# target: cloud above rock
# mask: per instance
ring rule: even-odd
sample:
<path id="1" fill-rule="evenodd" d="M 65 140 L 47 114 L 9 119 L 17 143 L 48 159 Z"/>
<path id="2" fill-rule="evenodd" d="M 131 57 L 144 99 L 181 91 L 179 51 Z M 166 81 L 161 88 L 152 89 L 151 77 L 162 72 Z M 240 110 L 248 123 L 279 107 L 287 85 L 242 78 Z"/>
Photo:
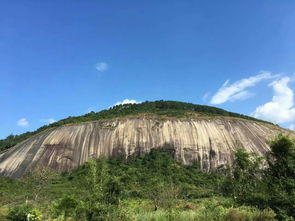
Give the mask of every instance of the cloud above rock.
<path id="1" fill-rule="evenodd" d="M 29 123 L 27 119 L 26 118 L 22 118 L 17 121 L 17 126 L 22 127 L 28 127 L 29 125 Z"/>
<path id="2" fill-rule="evenodd" d="M 284 77 L 279 79 L 272 82 L 269 86 L 272 87 L 273 91 L 273 95 L 272 100 L 268 102 L 257 107 L 255 111 L 252 114 L 254 117 L 265 120 L 270 121 L 274 123 L 286 123 L 291 122 L 295 120 L 294 95 L 293 91 L 288 85 L 290 81 L 290 77 Z"/>
<path id="3" fill-rule="evenodd" d="M 39 121 L 46 124 L 51 124 L 57 121 L 58 120 L 56 120 L 52 118 L 47 118 L 49 119 L 43 119 Z"/>
<path id="4" fill-rule="evenodd" d="M 107 69 L 108 71 L 109 65 L 105 62 L 100 62 L 96 63 L 95 67 L 97 71 L 102 72 L 106 71 Z"/>
<path id="5" fill-rule="evenodd" d="M 269 72 L 261 72 L 260 74 L 239 80 L 231 84 L 229 84 L 229 80 L 226 81 L 221 87 L 212 97 L 210 101 L 210 104 L 216 105 L 224 103 L 230 101 L 241 100 L 246 99 L 254 95 L 247 90 L 245 89 L 252 87 L 253 87 L 258 83 L 263 80 L 277 77 L 279 75 L 273 75 Z"/>
<path id="6" fill-rule="evenodd" d="M 139 103 L 139 102 L 133 99 L 125 99 L 122 101 L 117 102 L 113 105 L 112 106 L 122 105 L 127 104 L 134 104 Z"/>

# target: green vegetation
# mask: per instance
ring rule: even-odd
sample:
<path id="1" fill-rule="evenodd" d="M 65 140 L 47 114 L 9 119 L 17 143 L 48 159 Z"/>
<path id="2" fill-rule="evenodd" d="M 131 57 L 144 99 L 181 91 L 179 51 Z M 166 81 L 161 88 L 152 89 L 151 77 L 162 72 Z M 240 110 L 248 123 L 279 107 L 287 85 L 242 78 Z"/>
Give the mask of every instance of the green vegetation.
<path id="1" fill-rule="evenodd" d="M 230 173 L 229 172 L 226 179 L 225 179 L 223 192 L 230 196 L 240 205 L 247 205 L 254 206 L 260 209 L 271 208 L 275 211 L 277 215 L 276 218 L 280 220 L 288 220 L 291 215 L 295 219 L 295 141 L 287 137 L 281 135 L 271 143 L 271 151 L 267 153 L 266 158 L 258 157 L 240 150 L 236 153 L 236 158 Z"/>
<path id="2" fill-rule="evenodd" d="M 31 221 L 37 221 L 41 220 L 42 216 L 41 212 L 37 209 L 32 206 L 34 205 L 28 204 L 23 204 L 21 205 L 20 205 L 10 209 L 8 214 L 7 217 L 8 220 L 19 221 L 27 221 L 29 217 Z"/>
<path id="3" fill-rule="evenodd" d="M 271 143 L 271 150 L 264 158 L 238 150 L 235 155 L 235 161 L 231 168 L 220 168 L 216 171 L 208 173 L 203 172 L 199 169 L 198 164 L 189 165 L 183 165 L 173 159 L 171 153 L 166 149 L 154 149 L 144 156 L 127 159 L 105 159 L 91 160 L 75 170 L 67 173 L 58 174 L 53 171 L 40 167 L 20 180 L 13 180 L 2 177 L 0 181 L 0 220 L 22 220 L 28 213 L 36 220 L 85 220 L 89 221 L 104 220 L 181 220 L 222 220 L 226 221 L 249 220 L 265 221 L 278 220 L 292 220 L 295 215 L 295 143 L 289 138 L 281 135 Z"/>
<path id="4" fill-rule="evenodd" d="M 208 116 L 220 116 L 233 117 L 269 123 L 261 120 L 244 115 L 239 114 L 226 111 L 222 109 L 213 107 L 188 103 L 172 101 L 167 101 L 159 100 L 161 101 L 148 102 L 148 101 L 138 104 L 127 104 L 114 106 L 107 110 L 103 110 L 99 112 L 91 112 L 82 116 L 72 117 L 71 116 L 67 118 L 51 124 L 41 127 L 33 132 L 28 132 L 18 135 L 10 135 L 5 139 L 0 140 L 0 152 L 6 150 L 11 147 L 40 132 L 49 129 L 68 124 L 72 124 L 90 121 L 115 118 L 128 116 L 132 116 L 140 114 L 153 114 L 166 117 L 180 118 L 187 117 L 193 117 L 195 112 L 201 114 Z"/>

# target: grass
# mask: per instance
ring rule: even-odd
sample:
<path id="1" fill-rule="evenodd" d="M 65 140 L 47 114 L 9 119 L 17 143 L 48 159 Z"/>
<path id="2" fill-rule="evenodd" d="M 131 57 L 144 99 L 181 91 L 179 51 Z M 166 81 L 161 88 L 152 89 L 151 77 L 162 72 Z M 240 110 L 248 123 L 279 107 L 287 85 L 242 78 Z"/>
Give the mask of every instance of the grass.
<path id="1" fill-rule="evenodd" d="M 133 200 L 125 202 L 124 206 L 125 210 L 129 211 L 130 216 L 129 217 L 130 220 L 145 221 L 213 221 L 270 221 L 275 220 L 275 213 L 269 209 L 263 210 L 258 210 L 257 208 L 244 206 L 240 207 L 234 207 L 230 199 L 226 198 L 218 197 L 211 197 L 213 198 L 208 198 L 189 201 L 181 200 L 173 207 L 168 209 L 161 209 L 154 211 L 149 201 Z"/>
<path id="2" fill-rule="evenodd" d="M 197 204 L 192 203 L 194 202 L 187 202 L 183 204 L 185 205 L 189 204 L 190 208 L 185 207 L 166 209 L 162 209 L 155 211 L 143 211 L 135 214 L 135 220 L 140 221 L 205 221 L 203 220 L 210 221 L 270 221 L 275 220 L 275 213 L 272 211 L 267 209 L 262 211 L 257 209 L 253 207 L 236 207 L 238 208 L 230 207 L 226 207 L 222 205 L 221 201 L 214 198 L 208 198 Z M 209 203 L 211 200 L 211 204 Z"/>
<path id="3" fill-rule="evenodd" d="M 106 220 L 137 221 L 270 221 L 275 220 L 275 213 L 271 210 L 268 209 L 264 210 L 260 210 L 254 207 L 245 206 L 235 207 L 233 202 L 230 198 L 220 197 L 211 197 L 189 200 L 178 200 L 171 208 L 159 208 L 155 212 L 152 201 L 145 199 L 127 199 L 120 202 L 118 214 L 114 213 Z M 35 205 L 43 214 L 43 220 L 55 221 L 64 220 L 62 216 L 55 219 L 51 218 L 50 209 L 50 203 L 41 205 Z M 11 205 L 2 205 L 0 208 L 0 220 L 6 221 L 5 217 L 7 216 L 8 210 Z M 77 220 L 73 218 L 68 218 L 67 221 Z"/>

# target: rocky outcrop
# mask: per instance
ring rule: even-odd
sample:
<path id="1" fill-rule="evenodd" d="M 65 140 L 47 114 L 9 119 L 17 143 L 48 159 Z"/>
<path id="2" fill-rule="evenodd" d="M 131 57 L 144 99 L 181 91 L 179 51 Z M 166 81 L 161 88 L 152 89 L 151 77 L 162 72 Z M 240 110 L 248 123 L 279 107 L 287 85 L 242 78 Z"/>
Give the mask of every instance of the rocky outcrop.
<path id="1" fill-rule="evenodd" d="M 13 177 L 20 177 L 25 173 L 39 165 L 49 167 L 59 171 L 65 171 L 73 169 L 82 164 L 90 158 L 120 156 L 127 157 L 133 155 L 140 155 L 150 151 L 153 148 L 166 148 L 174 152 L 175 158 L 186 164 L 198 161 L 203 169 L 208 171 L 224 164 L 231 164 L 234 151 L 238 148 L 244 148 L 250 152 L 255 152 L 261 155 L 269 150 L 268 141 L 280 133 L 287 134 L 294 136 L 294 132 L 269 124 L 254 121 L 231 118 L 217 117 L 215 118 L 182 120 L 176 119 L 171 119 L 159 120 L 155 118 L 132 118 L 98 121 L 63 126 L 42 132 L 22 142 L 0 155 L 0 174 Z"/>

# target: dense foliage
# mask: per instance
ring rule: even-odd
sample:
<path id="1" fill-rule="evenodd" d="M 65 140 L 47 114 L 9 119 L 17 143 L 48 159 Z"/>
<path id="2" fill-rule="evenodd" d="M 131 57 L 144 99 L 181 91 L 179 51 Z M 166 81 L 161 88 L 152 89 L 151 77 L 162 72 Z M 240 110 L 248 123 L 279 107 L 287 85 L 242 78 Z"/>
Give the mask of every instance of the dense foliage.
<path id="1" fill-rule="evenodd" d="M 147 113 L 170 117 L 191 117 L 190 113 L 194 112 L 212 116 L 224 116 L 241 118 L 245 119 L 258 121 L 265 122 L 248 116 L 230 112 L 226 111 L 222 109 L 213 107 L 188 103 L 172 101 L 165 101 L 161 100 L 159 101 L 149 102 L 147 101 L 142 103 L 136 104 L 127 104 L 114 106 L 107 110 L 103 110 L 99 112 L 91 112 L 81 116 L 74 117 L 70 117 L 48 125 L 46 125 L 33 132 L 28 132 L 18 135 L 11 135 L 4 139 L 0 140 L 0 152 L 5 150 L 30 137 L 40 132 L 48 129 L 57 127 L 62 125 L 69 124 L 91 121 L 104 119 L 108 119 L 127 116 L 140 114 Z"/>
<path id="2" fill-rule="evenodd" d="M 291 215 L 295 220 L 295 141 L 285 136 L 280 136 L 271 143 L 271 150 L 264 159 L 240 150 L 236 154 L 236 158 L 233 166 L 224 183 L 224 188 L 223 192 L 233 197 L 236 203 L 240 205 L 250 205 L 262 209 L 271 208 L 276 212 L 278 220 L 287 220 Z"/>
<path id="3" fill-rule="evenodd" d="M 135 157 L 128 159 L 105 159 L 91 160 L 74 171 L 58 174 L 48 169 L 40 167 L 20 180 L 12 180 L 5 178 L 0 178 L 0 220 L 23 220 L 28 213 L 37 220 L 41 219 L 48 220 L 131 220 L 250 220 L 292 220 L 295 216 L 295 144 L 293 140 L 284 136 L 280 136 L 271 143 L 271 150 L 264 158 L 248 153 L 241 149 L 236 152 L 233 165 L 229 168 L 220 168 L 216 171 L 208 173 L 202 172 L 197 165 L 183 165 L 174 160 L 170 152 L 166 149 L 153 149 L 150 153 L 140 157 Z"/>

